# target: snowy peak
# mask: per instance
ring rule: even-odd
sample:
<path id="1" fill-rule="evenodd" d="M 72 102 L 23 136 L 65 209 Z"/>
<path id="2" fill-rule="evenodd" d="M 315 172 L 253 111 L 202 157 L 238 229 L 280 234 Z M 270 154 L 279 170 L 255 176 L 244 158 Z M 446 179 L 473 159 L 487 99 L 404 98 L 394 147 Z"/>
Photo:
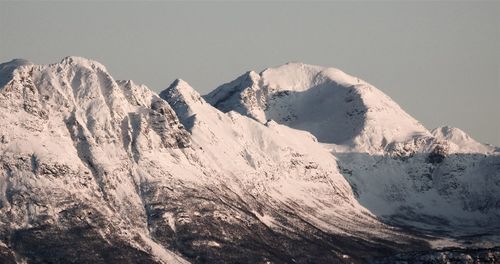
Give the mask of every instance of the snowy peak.
<path id="1" fill-rule="evenodd" d="M 433 129 L 431 132 L 436 138 L 441 139 L 451 140 L 458 141 L 469 141 L 473 139 L 467 134 L 463 131 L 458 128 L 454 127 L 447 126 L 444 126 Z"/>
<path id="2" fill-rule="evenodd" d="M 449 144 L 450 152 L 453 153 L 489 153 L 495 151 L 494 147 L 482 144 L 478 142 L 472 138 L 466 133 L 460 129 L 455 127 L 444 126 L 436 128 L 431 131 L 432 135 L 438 140 L 446 142 Z"/>
<path id="3" fill-rule="evenodd" d="M 266 121 L 265 117 L 262 113 L 261 109 L 265 107 L 265 97 L 262 93 L 260 85 L 261 79 L 260 75 L 253 71 L 249 71 L 239 77 L 233 81 L 220 86 L 210 93 L 204 96 L 204 99 L 213 106 L 224 112 L 235 111 L 247 116 L 251 117 L 263 123 Z M 243 100 L 247 103 L 243 104 L 236 104 L 233 102 L 239 102 Z"/>
<path id="4" fill-rule="evenodd" d="M 1 88 L 5 85 L 13 78 L 13 74 L 16 69 L 23 66 L 27 65 L 31 65 L 34 64 L 27 60 L 23 59 L 14 59 L 10 61 L 5 63 L 0 64 L 0 88 Z"/>
<path id="5" fill-rule="evenodd" d="M 3 74 L 4 73 L 4 69 L 11 68 L 9 69 L 14 69 L 21 66 L 27 65 L 31 65 L 34 64 L 30 61 L 25 59 L 19 58 L 15 58 L 17 59 L 13 59 L 10 61 L 3 63 L 0 64 L 0 72 L 1 70 Z"/>
<path id="6" fill-rule="evenodd" d="M 137 85 L 130 81 L 116 81 L 107 71 L 103 65 L 95 61 L 73 56 L 64 58 L 60 63 L 45 65 L 24 64 L 16 69 L 5 86 L 0 92 L 0 106 L 18 114 L 19 120 L 41 118 L 42 122 L 31 122 L 25 121 L 24 126 L 31 130 L 41 130 L 52 121 L 52 115 L 63 118 L 67 121 L 82 127 L 97 142 L 110 142 L 121 136 L 121 128 L 117 129 L 117 124 L 124 123 L 129 123 L 133 117 L 137 122 L 144 121 L 143 128 L 150 127 L 157 133 L 164 146 L 172 146 L 176 145 L 180 147 L 187 145 L 187 132 L 178 128 L 179 122 L 170 106 L 163 100 L 144 86 Z M 24 117 L 24 112 L 31 116 Z"/>
<path id="7" fill-rule="evenodd" d="M 201 103 L 203 100 L 198 92 L 193 89 L 188 83 L 181 79 L 176 79 L 170 86 L 159 94 L 161 98 L 167 101 L 171 98 L 175 98 L 178 102 L 176 103 L 181 103 L 189 105 L 197 103 Z"/>
<path id="8" fill-rule="evenodd" d="M 189 84 L 181 79 L 177 79 L 166 89 L 159 94 L 160 97 L 167 102 L 172 107 L 180 121 L 187 130 L 191 131 L 192 128 L 197 115 L 201 113 L 206 113 L 214 110 L 212 109 L 206 109 L 206 106 L 208 106 L 198 92 L 193 89 Z"/>
<path id="9" fill-rule="evenodd" d="M 271 119 L 277 122 L 294 128 L 308 131 L 317 137 L 320 142 L 348 146 L 358 151 L 379 152 L 389 143 L 395 141 L 404 141 L 420 135 L 429 135 L 428 131 L 417 121 L 405 112 L 386 95 L 374 87 L 356 77 L 351 76 L 335 68 L 328 68 L 300 63 L 289 63 L 279 67 L 266 69 L 259 75 L 248 73 L 231 82 L 221 86 L 204 97 L 207 101 L 222 111 L 227 112 L 233 110 L 264 123 Z"/>
<path id="10" fill-rule="evenodd" d="M 85 68 L 92 69 L 99 69 L 105 72 L 107 72 L 106 67 L 102 64 L 94 60 L 76 56 L 68 56 L 64 58 L 63 58 L 59 64 L 62 65 L 67 65 Z"/>
<path id="11" fill-rule="evenodd" d="M 327 68 L 319 66 L 306 64 L 302 63 L 293 62 L 274 68 L 268 68 L 261 73 L 264 85 L 269 87 L 274 90 L 283 90 L 301 92 L 309 89 L 314 85 L 323 83 L 326 79 L 346 86 L 362 83 L 360 79 L 350 76 L 338 69 L 334 68 Z"/>
<path id="12" fill-rule="evenodd" d="M 0 73 L 2 76 L 3 77 L 6 75 L 11 75 L 14 70 L 20 67 L 27 65 L 33 65 L 33 63 L 25 59 L 14 59 L 10 61 L 0 64 Z"/>

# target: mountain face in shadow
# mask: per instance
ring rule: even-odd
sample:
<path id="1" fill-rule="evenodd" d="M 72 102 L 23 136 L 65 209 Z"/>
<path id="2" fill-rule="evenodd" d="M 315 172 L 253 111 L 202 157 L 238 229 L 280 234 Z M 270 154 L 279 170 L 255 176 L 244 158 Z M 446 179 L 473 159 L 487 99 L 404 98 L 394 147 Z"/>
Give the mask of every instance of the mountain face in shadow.
<path id="1" fill-rule="evenodd" d="M 397 225 L 427 233 L 446 234 L 452 237 L 464 237 L 478 235 L 482 233 L 496 234 L 500 229 L 498 222 L 498 208 L 500 204 L 499 192 L 500 164 L 500 155 L 457 153 L 440 156 L 435 153 L 418 153 L 410 157 L 370 155 L 366 153 L 335 153 L 342 174 L 349 180 L 358 201 L 385 222 L 392 225 Z"/>

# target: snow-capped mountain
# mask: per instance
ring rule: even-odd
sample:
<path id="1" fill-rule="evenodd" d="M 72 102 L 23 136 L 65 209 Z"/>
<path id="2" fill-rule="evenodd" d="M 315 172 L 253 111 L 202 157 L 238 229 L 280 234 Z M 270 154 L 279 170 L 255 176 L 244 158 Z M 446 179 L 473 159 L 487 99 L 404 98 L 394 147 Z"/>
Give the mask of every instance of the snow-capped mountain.
<path id="1" fill-rule="evenodd" d="M 335 68 L 326 68 L 298 63 L 290 63 L 276 68 L 265 69 L 261 74 L 249 72 L 235 80 L 219 87 L 212 92 L 205 96 L 206 100 L 219 109 L 225 112 L 232 110 L 253 118 L 263 123 L 272 120 L 297 129 L 309 131 L 321 142 L 346 146 L 356 151 L 378 153 L 389 143 L 395 141 L 403 141 L 416 136 L 429 136 L 429 132 L 417 121 L 406 113 L 386 95 L 369 84 L 357 78 L 350 76 Z"/>
<path id="2" fill-rule="evenodd" d="M 460 220 L 475 245 L 497 245 L 492 233 L 499 219 L 500 161 L 494 148 L 476 142 L 459 129 L 442 128 L 429 132 L 388 97 L 367 83 L 338 70 L 301 64 L 290 64 L 258 74 L 250 72 L 202 97 L 185 81 L 177 80 L 158 95 L 142 85 L 113 79 L 104 66 L 95 61 L 68 56 L 59 63 L 48 65 L 35 65 L 21 59 L 0 64 L 0 161 L 3 171 L 0 178 L 0 262 L 5 263 L 189 263 L 320 263 L 386 261 L 395 254 L 404 259 L 406 252 L 428 252 L 438 247 L 456 245 L 466 241 L 454 229 Z M 422 232 L 444 228 L 443 221 L 448 221 L 448 233 Z"/>
<path id="3" fill-rule="evenodd" d="M 436 128 L 431 133 L 378 89 L 363 81 L 335 69 L 296 63 L 290 63 L 279 67 L 267 69 L 261 73 L 249 72 L 231 82 L 220 86 L 204 97 L 212 104 L 223 112 L 236 111 L 263 123 L 272 120 L 291 127 L 310 132 L 336 157 L 342 172 L 351 185 L 360 203 L 382 219 L 420 228 L 455 230 L 478 232 L 477 227 L 481 230 L 491 229 L 498 233 L 500 229 L 500 155 L 493 146 L 478 143 L 460 129 L 447 127 Z"/>
<path id="4" fill-rule="evenodd" d="M 494 152 L 495 150 L 494 146 L 482 144 L 476 141 L 463 131 L 458 128 L 451 127 L 447 126 L 442 127 L 436 128 L 431 131 L 433 137 L 440 141 L 445 142 L 448 146 L 448 152 L 453 153 L 473 153 L 486 154 Z"/>

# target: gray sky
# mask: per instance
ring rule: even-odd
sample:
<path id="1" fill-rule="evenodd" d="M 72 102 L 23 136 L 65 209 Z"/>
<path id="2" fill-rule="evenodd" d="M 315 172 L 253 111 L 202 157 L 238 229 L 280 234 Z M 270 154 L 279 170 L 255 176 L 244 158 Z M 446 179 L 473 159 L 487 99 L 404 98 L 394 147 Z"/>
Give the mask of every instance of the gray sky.
<path id="1" fill-rule="evenodd" d="M 130 79 L 147 85 L 156 92 L 165 88 L 176 78 L 182 78 L 203 94 L 249 70 L 259 71 L 291 61 L 335 67 L 370 82 L 390 96 L 407 111 L 430 128 L 446 124 L 461 128 L 480 141 L 500 145 L 500 2 L 396 2 L 280 2 L 268 3 L 204 2 L 200 3 L 164 2 L 0 2 L 0 62 L 17 58 L 25 58 L 35 63 L 54 63 L 69 55 L 77 55 L 97 60 L 104 64 L 116 79 Z"/>

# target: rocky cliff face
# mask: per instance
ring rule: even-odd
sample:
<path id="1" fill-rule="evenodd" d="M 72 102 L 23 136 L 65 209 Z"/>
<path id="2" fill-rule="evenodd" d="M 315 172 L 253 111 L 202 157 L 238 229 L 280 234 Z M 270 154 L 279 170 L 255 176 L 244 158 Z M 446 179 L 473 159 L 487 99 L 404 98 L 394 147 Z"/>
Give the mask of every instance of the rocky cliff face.
<path id="1" fill-rule="evenodd" d="M 239 79 L 233 88 L 219 88 L 216 94 L 206 97 L 209 103 L 184 81 L 178 80 L 158 95 L 141 85 L 113 79 L 102 65 L 94 61 L 70 56 L 55 65 L 36 65 L 18 60 L 0 65 L 0 153 L 0 262 L 5 263 L 188 263 L 312 263 L 359 262 L 385 258 L 401 252 L 428 251 L 437 244 L 450 242 L 449 235 L 432 237 L 399 226 L 411 224 L 424 215 L 420 210 L 400 215 L 405 204 L 414 208 L 431 208 L 425 204 L 402 203 L 398 197 L 426 196 L 425 190 L 432 190 L 451 199 L 463 192 L 472 195 L 457 202 L 472 213 L 484 224 L 498 219 L 498 194 L 497 155 L 486 146 L 478 159 L 465 158 L 443 147 L 450 139 L 462 150 L 458 137 L 443 133 L 433 136 L 406 114 L 383 97 L 384 107 L 380 111 L 404 118 L 401 123 L 413 125 L 399 136 L 395 127 L 385 130 L 362 118 L 358 120 L 342 117 L 345 122 L 341 127 L 354 124 L 348 135 L 335 135 L 339 127 L 320 123 L 309 129 L 307 116 L 301 112 L 316 96 L 296 97 L 301 107 L 285 106 L 290 94 L 286 88 L 289 83 L 294 84 L 294 92 L 306 93 L 311 82 L 317 84 L 321 97 L 330 96 L 344 108 L 332 118 L 357 110 L 367 100 L 361 90 L 379 94 L 374 88 L 352 87 L 341 81 L 335 81 L 334 93 L 328 90 L 333 81 L 326 79 L 345 75 L 331 70 L 324 70 L 312 80 L 301 75 L 285 76 L 279 71 L 269 70 L 261 76 L 250 73 Z M 391 189 L 386 189 L 395 178 L 414 177 Z M 370 201 L 387 203 L 392 210 L 382 211 Z M 376 101 L 372 100 L 366 112 L 359 115 L 369 119 Z M 369 151 L 359 157 L 340 149 Z M 363 139 L 356 132 L 366 135 L 373 130 L 377 139 Z M 297 118 L 283 119 L 281 114 L 295 113 Z M 325 110 L 331 102 L 327 101 L 314 111 Z M 457 166 L 469 166 L 471 161 L 478 164 L 458 171 Z M 474 229 L 467 234 L 477 234 L 488 229 Z M 318 140 L 331 139 L 331 144 L 321 144 Z M 328 133 L 318 134 L 323 128 L 331 128 Z M 246 98 L 234 104 L 231 98 Z M 278 105 L 287 110 L 276 111 Z M 471 180 L 473 175 L 481 180 Z"/>

